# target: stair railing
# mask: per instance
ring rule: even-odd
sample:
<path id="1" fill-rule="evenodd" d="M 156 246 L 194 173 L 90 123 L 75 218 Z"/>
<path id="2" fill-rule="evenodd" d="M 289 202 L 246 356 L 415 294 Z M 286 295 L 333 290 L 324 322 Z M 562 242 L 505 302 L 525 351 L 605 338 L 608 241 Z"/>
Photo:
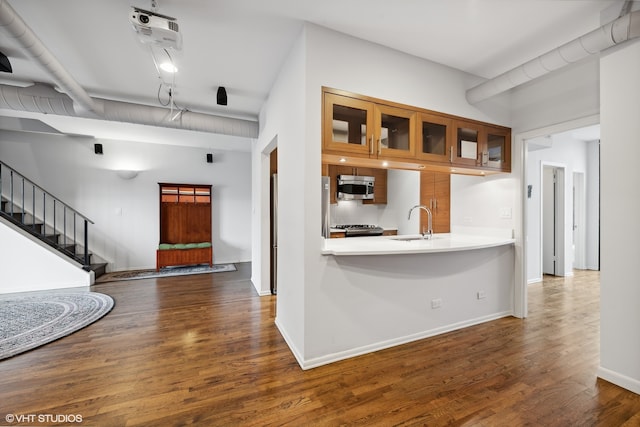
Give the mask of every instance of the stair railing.
<path id="1" fill-rule="evenodd" d="M 90 219 L 65 203 L 5 163 L 0 160 L 0 195 L 3 201 L 0 214 L 14 223 L 18 224 L 35 236 L 78 261 L 83 263 L 84 268 L 88 269 L 90 265 L 88 245 L 89 231 L 89 224 L 95 224 Z M 82 241 L 83 253 L 79 259 L 76 250 L 79 246 Z"/>

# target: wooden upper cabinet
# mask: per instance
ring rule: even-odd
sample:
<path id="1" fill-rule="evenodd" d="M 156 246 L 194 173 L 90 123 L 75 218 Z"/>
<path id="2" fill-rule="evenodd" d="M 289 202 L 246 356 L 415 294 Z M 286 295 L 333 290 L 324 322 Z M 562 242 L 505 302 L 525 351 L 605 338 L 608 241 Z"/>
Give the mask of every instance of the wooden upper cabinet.
<path id="1" fill-rule="evenodd" d="M 323 88 L 323 115 L 322 122 L 323 162 L 336 163 L 339 157 L 348 157 L 350 164 L 377 167 L 393 167 L 409 169 L 429 169 L 440 172 L 482 175 L 486 173 L 511 172 L 511 132 L 509 128 L 392 102 L 359 95 L 335 89 Z"/>
<path id="2" fill-rule="evenodd" d="M 356 153 L 367 155 L 373 152 L 374 134 L 373 128 L 374 104 L 370 102 L 331 93 L 324 93 L 324 113 L 323 146 L 325 150 Z"/>
<path id="3" fill-rule="evenodd" d="M 483 167 L 495 169 L 507 172 L 510 172 L 511 168 L 511 129 L 498 127 L 486 126 L 485 128 L 486 142 L 481 159 L 481 166 Z"/>
<path id="4" fill-rule="evenodd" d="M 453 121 L 449 118 L 427 113 L 418 113 L 417 118 L 417 140 L 416 157 L 419 159 L 443 163 L 452 162 L 453 151 L 452 142 L 454 138 L 452 134 L 453 132 Z"/>
<path id="5" fill-rule="evenodd" d="M 480 166 L 480 157 L 483 149 L 484 129 L 482 125 L 472 122 L 468 122 L 459 120 L 454 123 L 455 143 L 453 147 L 452 164 L 463 166 Z"/>
<path id="6" fill-rule="evenodd" d="M 370 157 L 390 157 L 411 158 L 415 156 L 415 126 L 416 112 L 400 108 L 383 105 L 375 105 L 375 138 L 374 151 Z"/>
<path id="7" fill-rule="evenodd" d="M 511 172 L 511 130 L 508 128 L 458 120 L 455 123 L 456 144 L 453 148 L 452 165 L 473 166 L 483 169 L 489 169 L 506 172 Z"/>

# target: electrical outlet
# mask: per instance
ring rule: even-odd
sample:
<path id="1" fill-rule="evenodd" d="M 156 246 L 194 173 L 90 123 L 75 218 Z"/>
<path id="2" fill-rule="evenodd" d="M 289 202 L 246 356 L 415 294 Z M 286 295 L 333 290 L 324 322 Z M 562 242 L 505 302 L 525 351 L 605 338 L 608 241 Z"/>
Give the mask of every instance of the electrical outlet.
<path id="1" fill-rule="evenodd" d="M 486 294 L 485 291 L 478 291 L 477 294 L 477 298 L 478 300 L 486 298 Z"/>
<path id="2" fill-rule="evenodd" d="M 504 207 L 500 209 L 500 218 L 505 219 L 511 219 L 512 217 L 512 209 L 508 207 Z"/>
<path id="3" fill-rule="evenodd" d="M 438 298 L 439 299 L 435 299 L 431 300 L 431 307 L 432 309 L 441 308 L 442 304 L 442 299 Z"/>

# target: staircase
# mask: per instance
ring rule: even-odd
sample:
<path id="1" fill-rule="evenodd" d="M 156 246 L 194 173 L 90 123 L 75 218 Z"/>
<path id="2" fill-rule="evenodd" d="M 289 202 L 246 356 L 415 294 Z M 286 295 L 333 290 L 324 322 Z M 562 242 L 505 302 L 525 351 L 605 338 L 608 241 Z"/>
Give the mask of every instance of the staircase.
<path id="1" fill-rule="evenodd" d="M 88 250 L 89 227 L 93 222 L 9 166 L 0 161 L 0 216 L 52 247 L 65 256 L 81 264 L 83 269 L 87 271 L 94 271 L 94 278 L 98 277 L 105 273 L 107 263 L 101 261 Z"/>

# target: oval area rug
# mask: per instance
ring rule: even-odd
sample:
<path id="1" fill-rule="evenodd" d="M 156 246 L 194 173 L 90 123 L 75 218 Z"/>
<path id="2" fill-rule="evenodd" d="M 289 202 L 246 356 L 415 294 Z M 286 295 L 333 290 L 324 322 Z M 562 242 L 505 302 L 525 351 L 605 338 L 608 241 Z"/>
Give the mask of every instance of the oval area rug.
<path id="1" fill-rule="evenodd" d="M 18 294 L 0 295 L 0 360 L 5 359 L 68 335 L 96 321 L 108 313 L 114 307 L 114 301 L 110 296 L 95 292 L 72 292 L 51 291 L 47 292 L 31 292 Z"/>

